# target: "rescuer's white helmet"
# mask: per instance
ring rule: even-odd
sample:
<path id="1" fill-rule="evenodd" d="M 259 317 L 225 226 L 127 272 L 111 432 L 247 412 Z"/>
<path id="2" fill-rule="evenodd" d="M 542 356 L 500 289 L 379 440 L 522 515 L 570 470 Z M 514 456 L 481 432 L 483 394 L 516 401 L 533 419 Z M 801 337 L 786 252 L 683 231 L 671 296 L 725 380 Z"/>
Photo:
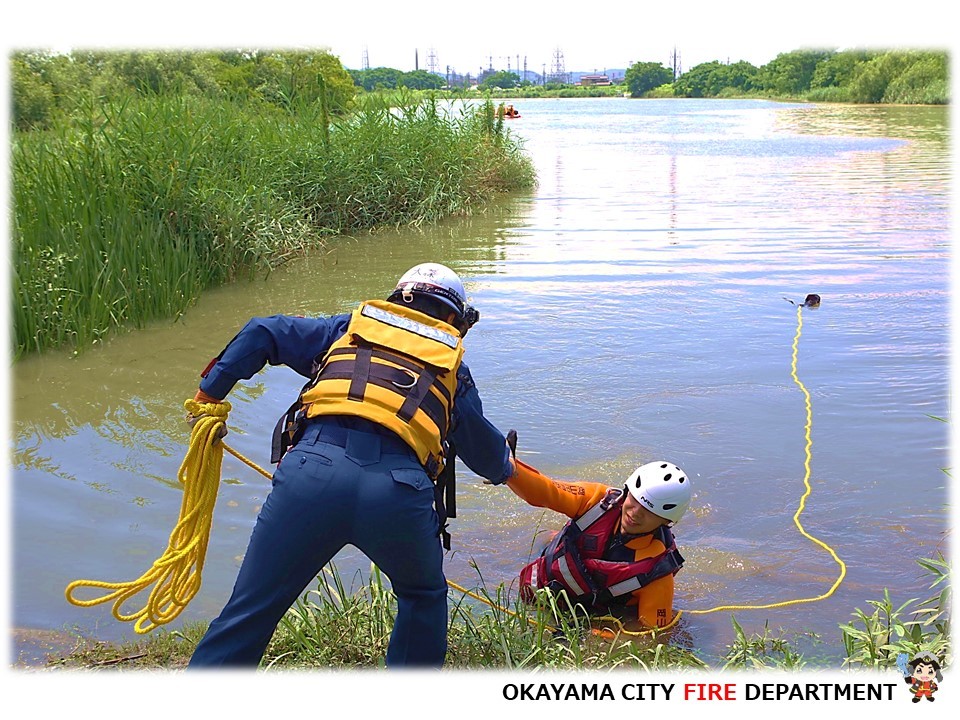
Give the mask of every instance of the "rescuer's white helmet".
<path id="1" fill-rule="evenodd" d="M 631 495 L 647 509 L 656 515 L 672 522 L 678 522 L 689 506 L 691 499 L 691 484 L 684 471 L 674 464 L 664 461 L 656 461 L 642 465 L 636 469 L 626 482 L 626 488 Z"/>
<path id="2" fill-rule="evenodd" d="M 467 304 L 464 285 L 457 273 L 442 264 L 429 262 L 415 265 L 400 278 L 390 299 L 397 297 L 409 301 L 415 293 L 421 293 L 434 298 L 454 311 L 458 320 L 466 324 L 468 329 L 480 315 Z"/>

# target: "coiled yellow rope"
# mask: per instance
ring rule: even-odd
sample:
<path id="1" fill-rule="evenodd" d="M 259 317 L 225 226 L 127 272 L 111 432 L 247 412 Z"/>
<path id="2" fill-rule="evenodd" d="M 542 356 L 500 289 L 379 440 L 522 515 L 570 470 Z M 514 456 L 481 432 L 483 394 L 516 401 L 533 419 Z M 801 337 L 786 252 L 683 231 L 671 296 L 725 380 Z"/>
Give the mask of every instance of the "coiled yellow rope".
<path id="1" fill-rule="evenodd" d="M 197 419 L 193 427 L 189 447 L 178 474 L 178 479 L 184 487 L 179 519 L 171 534 L 166 552 L 140 578 L 127 582 L 108 582 L 96 580 L 76 580 L 65 588 L 66 600 L 84 608 L 113 600 L 113 616 L 119 621 L 135 621 L 135 632 L 144 634 L 176 618 L 199 590 L 215 504 L 219 487 L 224 444 L 221 440 L 225 430 L 226 418 L 231 408 L 229 403 L 199 403 L 191 399 L 184 402 L 184 408 Z M 152 589 L 144 606 L 135 612 L 124 613 L 123 604 L 152 585 Z M 110 591 L 96 598 L 84 600 L 74 597 L 74 592 L 81 587 L 101 588 Z"/>

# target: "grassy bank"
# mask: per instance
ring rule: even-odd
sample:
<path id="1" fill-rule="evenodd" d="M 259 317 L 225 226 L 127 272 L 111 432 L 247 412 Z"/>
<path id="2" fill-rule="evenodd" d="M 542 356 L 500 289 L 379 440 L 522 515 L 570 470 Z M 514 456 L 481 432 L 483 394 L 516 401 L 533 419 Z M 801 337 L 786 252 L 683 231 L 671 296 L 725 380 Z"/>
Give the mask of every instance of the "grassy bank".
<path id="1" fill-rule="evenodd" d="M 488 591 L 482 584 L 469 595 L 450 589 L 449 647 L 446 667 L 456 669 L 604 669 L 635 668 L 644 670 L 685 669 L 833 669 L 818 661 L 809 661 L 795 649 L 786 632 L 746 634 L 733 615 L 728 648 L 723 658 L 707 661 L 693 648 L 681 629 L 638 635 L 615 624 L 591 618 L 548 593 L 535 605 L 523 604 L 502 584 Z M 381 667 L 396 613 L 396 599 L 375 568 L 366 584 L 354 593 L 348 590 L 335 568 L 326 569 L 317 586 L 304 595 L 286 615 L 277 630 L 260 666 L 266 670 Z M 951 665 L 949 564 L 941 557 L 917 561 L 931 580 L 932 596 L 895 605 L 886 590 L 882 599 L 868 602 L 873 611 L 854 610 L 850 621 L 837 627 L 846 652 L 844 668 L 892 670 L 900 653 L 931 652 Z M 49 658 L 48 666 L 74 668 L 184 668 L 206 627 L 196 624 L 174 632 L 162 630 L 142 642 L 115 646 L 92 642 L 66 656 Z"/>
<path id="2" fill-rule="evenodd" d="M 178 317 L 203 289 L 249 273 L 261 272 L 333 234 L 353 233 L 381 225 L 419 224 L 457 213 L 469 213 L 499 193 L 531 187 L 536 182 L 532 165 L 488 109 L 461 106 L 442 113 L 435 102 L 425 98 L 388 109 L 374 99 L 360 104 L 352 115 L 332 120 L 321 102 L 298 103 L 282 108 L 260 102 L 160 93 L 86 102 L 47 129 L 15 132 L 12 138 L 13 233 L 12 298 L 15 356 L 61 347 L 82 349 L 119 328 L 138 327 L 153 319 Z"/>

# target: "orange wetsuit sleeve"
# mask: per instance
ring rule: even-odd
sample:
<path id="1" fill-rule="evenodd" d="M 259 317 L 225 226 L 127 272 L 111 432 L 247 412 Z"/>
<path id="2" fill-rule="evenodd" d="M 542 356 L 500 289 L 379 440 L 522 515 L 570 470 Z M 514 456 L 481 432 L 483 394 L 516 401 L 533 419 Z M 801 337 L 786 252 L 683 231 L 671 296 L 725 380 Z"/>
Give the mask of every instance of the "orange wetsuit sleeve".
<path id="1" fill-rule="evenodd" d="M 506 483 L 511 490 L 530 505 L 547 508 L 562 513 L 568 517 L 575 518 L 580 516 L 604 497 L 609 487 L 600 483 L 584 482 L 571 482 L 555 480 L 541 473 L 536 469 L 517 459 L 515 473 Z"/>
<path id="2" fill-rule="evenodd" d="M 650 583 L 646 586 L 633 592 L 637 602 L 638 621 L 645 626 L 653 628 L 665 626 L 672 621 L 674 615 L 672 605 L 674 593 L 674 574 L 669 574 Z"/>

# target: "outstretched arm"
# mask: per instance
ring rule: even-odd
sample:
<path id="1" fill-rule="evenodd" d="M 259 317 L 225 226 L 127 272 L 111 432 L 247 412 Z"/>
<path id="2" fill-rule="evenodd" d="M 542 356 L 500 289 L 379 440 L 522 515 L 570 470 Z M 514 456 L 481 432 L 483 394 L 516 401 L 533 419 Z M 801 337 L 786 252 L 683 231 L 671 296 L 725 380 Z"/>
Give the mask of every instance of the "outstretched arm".
<path id="1" fill-rule="evenodd" d="M 319 354 L 326 351 L 335 339 L 342 335 L 350 315 L 339 315 L 328 318 L 312 318 L 278 315 L 268 317 L 254 318 L 250 320 L 211 363 L 202 374 L 200 389 L 205 399 L 210 398 L 222 400 L 239 380 L 248 379 L 258 372 L 268 363 L 272 365 L 286 365 L 304 377 L 309 377 L 313 360 Z"/>
<path id="2" fill-rule="evenodd" d="M 530 505 L 548 508 L 572 518 L 578 517 L 601 500 L 609 489 L 605 484 L 590 482 L 571 482 L 552 479 L 526 463 L 514 459 L 515 471 L 506 483 L 511 490 Z"/>

